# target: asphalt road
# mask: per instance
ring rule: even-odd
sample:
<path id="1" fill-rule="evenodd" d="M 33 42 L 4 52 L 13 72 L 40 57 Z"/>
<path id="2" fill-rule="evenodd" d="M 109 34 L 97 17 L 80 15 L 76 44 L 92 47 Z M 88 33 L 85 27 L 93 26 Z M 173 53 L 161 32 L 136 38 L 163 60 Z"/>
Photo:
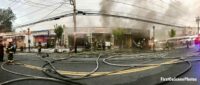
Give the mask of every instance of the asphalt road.
<path id="1" fill-rule="evenodd" d="M 170 82 L 164 85 L 200 85 L 200 61 L 192 61 L 194 62 L 190 62 L 192 63 L 192 66 L 191 70 L 190 70 L 186 73 L 179 77 L 180 78 L 187 78 L 185 77 L 190 78 L 195 78 L 198 80 L 196 81 L 178 81 Z M 195 60 L 200 59 L 200 55 L 196 56 L 194 56 L 189 59 Z"/>
<path id="2" fill-rule="evenodd" d="M 136 72 L 132 72 L 124 73 L 122 73 L 127 71 L 124 71 L 120 73 L 122 74 L 112 75 L 105 75 L 97 77 L 83 79 L 79 80 L 75 80 L 75 82 L 84 83 L 82 84 L 91 85 L 148 85 L 154 85 L 159 82 L 160 82 L 160 77 L 172 77 L 174 76 L 182 70 L 184 70 L 188 65 L 187 63 L 183 62 L 184 63 L 165 65 L 159 66 L 151 69 L 145 70 L 141 70 L 139 67 L 134 67 L 131 69 L 140 69 Z M 59 70 L 74 72 L 77 72 L 77 74 L 80 72 L 89 72 L 93 70 L 96 66 L 95 58 L 96 59 L 97 59 L 97 55 L 93 56 L 95 57 L 89 58 L 85 58 L 78 57 L 72 58 L 68 60 L 64 60 L 56 62 L 52 64 Z M 34 55 L 36 54 L 34 54 L 24 53 L 15 55 L 15 62 L 18 63 L 22 63 L 27 65 L 31 65 L 40 68 L 46 63 L 39 58 Z M 36 76 L 47 77 L 41 70 L 30 68 L 30 66 L 27 67 L 23 65 L 4 65 L 5 68 L 15 72 L 32 75 Z M 42 85 L 75 85 L 69 82 L 64 84 L 62 83 L 46 80 L 26 80 L 24 81 L 19 81 L 12 83 L 6 85 L 37 85 L 35 84 Z M 156 59 L 156 57 L 152 59 L 139 59 L 135 58 L 118 60 L 120 61 L 114 60 L 115 61 L 110 60 L 110 62 L 120 64 L 124 64 L 141 63 L 145 62 L 146 63 L 161 63 L 169 60 L 167 59 Z M 111 66 L 106 64 L 102 62 L 102 58 L 106 58 L 104 57 L 103 57 L 99 59 L 99 68 L 96 72 L 109 72 L 122 69 L 126 69 L 128 67 L 123 67 Z M 15 75 L 0 69 L 0 82 L 4 82 L 10 80 L 20 78 L 24 78 L 24 76 Z M 188 72 L 185 76 L 192 77 L 198 77 L 200 70 L 198 67 L 200 63 L 198 62 L 192 62 L 193 66 L 192 70 Z M 180 53 L 184 52 L 185 53 L 190 51 L 192 50 L 184 49 L 180 51 L 175 51 L 177 50 L 173 51 L 177 53 L 172 53 L 167 56 L 169 56 L 173 58 L 176 57 L 181 57 Z M 167 83 L 167 85 L 186 85 L 190 84 L 195 85 L 197 85 L 196 82 L 185 82 L 189 84 L 185 84 L 185 83 L 182 82 L 169 82 L 171 83 Z M 52 60 L 58 58 L 65 58 L 70 56 L 55 56 L 53 57 L 46 58 L 44 59 Z M 191 55 L 190 53 L 187 55 Z M 186 56 L 185 54 L 182 55 Z M 56 55 L 58 54 L 53 54 Z M 194 57 L 197 58 L 199 57 Z"/>

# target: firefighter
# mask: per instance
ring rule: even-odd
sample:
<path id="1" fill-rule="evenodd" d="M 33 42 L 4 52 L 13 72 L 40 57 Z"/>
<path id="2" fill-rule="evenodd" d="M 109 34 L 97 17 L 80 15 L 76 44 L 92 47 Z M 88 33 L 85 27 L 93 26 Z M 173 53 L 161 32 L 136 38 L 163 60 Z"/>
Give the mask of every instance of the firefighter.
<path id="1" fill-rule="evenodd" d="M 186 43 L 188 49 L 189 47 L 189 41 L 187 39 Z"/>
<path id="2" fill-rule="evenodd" d="M 106 48 L 106 47 L 104 39 L 102 42 L 102 47 L 105 52 Z"/>
<path id="3" fill-rule="evenodd" d="M 0 62 L 3 62 L 4 60 L 4 47 L 2 43 L 2 41 L 0 41 Z"/>
<path id="4" fill-rule="evenodd" d="M 9 44 L 7 48 L 8 60 L 7 64 L 8 62 L 8 64 L 13 63 L 14 59 L 13 61 L 14 48 L 14 47 L 12 43 L 13 42 L 9 42 Z"/>
<path id="5" fill-rule="evenodd" d="M 40 41 L 38 44 L 38 53 L 41 53 L 42 46 Z"/>

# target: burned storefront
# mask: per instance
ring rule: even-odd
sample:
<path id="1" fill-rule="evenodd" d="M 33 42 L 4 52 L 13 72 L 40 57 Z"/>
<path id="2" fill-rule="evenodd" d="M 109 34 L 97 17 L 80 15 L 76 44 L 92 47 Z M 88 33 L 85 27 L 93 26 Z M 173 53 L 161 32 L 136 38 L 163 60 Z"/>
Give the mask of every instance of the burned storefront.
<path id="1" fill-rule="evenodd" d="M 94 30 L 92 30 L 85 32 L 81 31 L 83 32 L 77 32 L 76 35 L 76 44 L 78 48 L 94 49 L 103 49 L 103 46 L 101 45 L 105 44 L 107 48 L 110 48 L 111 44 L 111 38 L 112 34 L 104 28 L 94 28 Z M 74 34 L 70 34 L 69 33 L 68 38 L 69 47 L 73 47 L 74 45 Z M 87 29 L 89 28 L 84 28 Z"/>

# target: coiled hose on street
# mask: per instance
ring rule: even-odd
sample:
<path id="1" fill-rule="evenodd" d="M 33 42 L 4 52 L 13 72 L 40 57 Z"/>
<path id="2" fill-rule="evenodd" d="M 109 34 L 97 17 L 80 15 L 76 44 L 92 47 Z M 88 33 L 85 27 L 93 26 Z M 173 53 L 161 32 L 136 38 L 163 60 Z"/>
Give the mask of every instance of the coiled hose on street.
<path id="1" fill-rule="evenodd" d="M 84 85 L 84 84 L 77 82 L 76 82 L 72 80 L 77 80 L 81 79 L 90 78 L 94 76 L 90 76 L 94 73 L 99 69 L 99 59 L 101 58 L 102 54 L 99 54 L 99 55 L 96 60 L 96 66 L 92 71 L 87 74 L 83 76 L 77 77 L 71 77 L 60 74 L 57 70 L 52 64 L 53 63 L 57 62 L 55 61 L 59 61 L 66 60 L 72 58 L 72 56 L 67 58 L 59 59 L 51 61 L 47 60 L 48 59 L 43 58 L 40 56 L 38 56 L 39 58 L 46 62 L 47 63 L 42 66 L 43 70 L 42 71 L 48 76 L 50 77 L 43 77 L 37 76 L 26 74 L 16 72 L 9 70 L 5 68 L 4 67 L 5 63 L 2 64 L 1 67 L 3 70 L 13 74 L 18 75 L 25 76 L 24 78 L 20 78 L 7 81 L 0 83 L 0 85 L 5 85 L 16 82 L 20 81 L 29 80 L 46 80 L 51 81 L 58 82 L 66 84 L 66 82 L 71 83 L 77 85 Z M 128 68 L 115 71 L 110 72 L 113 73 L 129 69 L 133 67 L 138 67 L 136 66 L 140 67 L 147 66 L 157 65 L 155 64 L 114 64 L 107 61 L 107 60 L 112 58 L 116 56 L 109 56 L 111 57 L 104 58 L 103 61 L 104 63 L 109 65 L 116 66 L 128 67 Z M 185 62 L 189 64 L 189 66 L 183 71 L 176 75 L 176 77 L 178 77 L 182 75 L 191 69 L 192 65 L 191 67 L 191 61 L 197 61 L 200 61 L 200 60 L 194 60 L 188 61 L 190 60 L 186 60 L 184 59 L 180 58 L 179 59 L 184 61 L 179 61 L 175 63 L 177 63 Z M 59 77 L 51 75 L 51 72 L 53 72 L 58 75 L 62 77 Z M 168 83 L 166 82 L 160 82 L 157 84 L 155 85 L 161 85 L 165 83 Z M 97 76 L 102 76 L 110 74 L 111 73 L 104 73 L 106 74 L 99 75 Z M 51 69 L 47 68 L 44 68 L 48 65 L 49 65 Z M 165 65 L 167 64 L 163 64 L 161 65 Z M 174 63 L 170 63 L 173 64 L 174 64 Z M 51 77 L 53 78 L 48 78 Z"/>
<path id="2" fill-rule="evenodd" d="M 33 75 L 26 74 L 13 71 L 7 69 L 3 66 L 7 63 L 5 62 L 1 64 L 1 69 L 5 71 L 16 75 L 24 76 L 26 76 L 22 78 L 18 78 L 16 79 L 10 80 L 0 83 L 0 85 L 5 85 L 16 82 L 28 80 L 45 80 L 49 81 L 58 82 L 64 84 L 68 84 L 79 85 L 83 85 L 83 84 L 76 82 L 75 82 L 71 80 L 67 80 L 63 81 L 58 79 L 46 77 L 42 77 Z"/>
<path id="3" fill-rule="evenodd" d="M 43 59 L 41 59 L 47 63 L 42 66 L 43 70 L 43 71 L 46 75 L 51 77 L 54 78 L 62 80 L 77 80 L 81 79 L 88 78 L 99 69 L 99 60 L 102 55 L 100 53 L 96 60 L 96 66 L 92 71 L 87 74 L 83 76 L 77 77 L 71 77 L 60 74 L 57 70 L 52 64 L 53 63 L 55 63 L 55 61 L 60 61 L 69 59 L 70 58 L 64 59 L 60 59 L 52 61 L 50 61 Z M 53 75 L 49 74 L 49 70 L 50 71 L 52 72 L 52 71 L 58 75 L 62 77 L 51 76 Z M 45 68 L 48 64 L 51 68 L 51 70 L 46 68 Z"/>
<path id="4" fill-rule="evenodd" d="M 108 59 L 110 59 L 114 57 L 115 56 L 109 56 L 111 57 L 104 58 L 103 61 L 104 63 L 109 65 L 116 66 L 124 67 L 128 67 L 128 68 L 116 71 L 110 72 L 113 73 L 124 70 L 131 69 L 133 67 L 143 67 L 148 66 L 163 65 L 170 65 L 168 64 L 128 64 L 130 65 L 126 64 L 127 65 L 123 64 L 115 64 L 105 61 Z M 191 67 L 191 61 L 186 61 L 185 59 L 181 58 L 168 58 L 171 59 L 178 59 L 183 61 L 179 61 L 172 63 L 169 64 L 174 64 L 178 63 L 185 62 L 188 64 L 190 65 L 184 70 L 175 76 L 176 77 L 178 77 L 182 75 L 191 69 L 192 65 Z M 59 75 L 68 79 L 71 79 L 74 80 L 72 79 L 76 80 L 78 79 L 91 78 L 87 76 L 90 75 L 95 72 L 98 68 L 99 67 L 97 62 L 97 67 L 87 75 L 77 78 L 68 77 L 63 75 L 57 72 L 55 72 L 59 74 L 57 75 Z M 54 71 L 56 71 L 56 69 L 51 63 L 51 62 L 46 63 L 49 64 L 51 68 L 53 68 Z M 161 82 L 155 85 L 161 85 L 165 83 L 168 83 L 166 82 Z M 106 74 L 108 73 L 100 75 L 98 76 L 105 76 L 109 74 L 110 73 Z M 50 75 L 44 71 L 46 74 L 50 76 L 55 78 L 55 76 Z M 99 61 L 100 56 L 99 56 L 96 61 L 96 62 Z M 196 60 L 191 60 L 194 61 L 198 61 Z M 64 80 L 66 79 L 62 79 L 60 80 Z M 61 78 L 56 78 L 59 79 Z M 45 68 L 45 65 L 44 66 Z"/>

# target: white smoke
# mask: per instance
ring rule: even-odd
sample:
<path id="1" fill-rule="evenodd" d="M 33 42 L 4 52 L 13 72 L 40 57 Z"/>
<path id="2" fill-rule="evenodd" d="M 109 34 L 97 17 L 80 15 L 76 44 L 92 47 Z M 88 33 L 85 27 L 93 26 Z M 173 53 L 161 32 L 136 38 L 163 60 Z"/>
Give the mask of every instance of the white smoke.
<path id="1" fill-rule="evenodd" d="M 118 13 L 120 14 L 118 15 L 123 15 L 131 17 L 135 17 L 137 18 L 149 20 L 153 21 L 160 22 L 173 25 L 184 26 L 192 26 L 192 27 L 196 26 L 195 17 L 199 15 L 200 17 L 200 12 L 198 11 L 200 8 L 200 4 L 199 6 L 200 1 L 198 0 L 122 0 L 115 0 L 113 1 L 121 2 L 129 4 L 129 5 L 124 4 L 120 3 L 112 2 L 108 0 L 102 0 L 101 4 L 101 10 L 104 12 L 108 13 L 113 14 L 112 10 L 113 11 L 123 12 L 127 14 Z M 152 29 L 153 24 L 154 25 L 156 26 L 157 36 L 161 37 L 160 38 L 168 36 L 168 30 L 172 29 L 176 29 L 180 31 L 184 29 L 182 29 L 174 27 L 165 26 L 149 23 L 142 22 L 133 20 L 119 19 L 113 19 L 105 17 L 102 16 L 102 25 L 105 26 L 112 26 L 110 27 L 116 26 L 125 27 L 134 29 L 138 29 L 147 30 Z M 144 31 L 143 34 L 148 34 L 147 31 Z M 159 36 L 163 34 L 167 35 L 165 36 Z M 126 9 L 122 7 L 127 7 Z"/>

